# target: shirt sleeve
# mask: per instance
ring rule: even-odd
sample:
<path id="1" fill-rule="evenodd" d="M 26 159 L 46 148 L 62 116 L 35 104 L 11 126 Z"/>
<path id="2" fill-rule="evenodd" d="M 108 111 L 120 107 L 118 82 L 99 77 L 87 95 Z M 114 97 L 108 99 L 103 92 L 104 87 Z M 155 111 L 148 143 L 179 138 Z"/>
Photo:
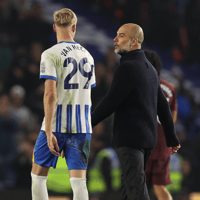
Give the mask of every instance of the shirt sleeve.
<path id="1" fill-rule="evenodd" d="M 91 68 L 92 75 L 91 78 L 91 88 L 97 87 L 96 86 L 96 81 L 95 74 L 95 70 L 94 63 Z"/>
<path id="2" fill-rule="evenodd" d="M 180 143 L 177 137 L 175 132 L 175 128 L 172 115 L 171 112 L 168 102 L 164 95 L 160 86 L 160 83 L 158 86 L 158 96 L 157 109 L 157 113 L 159 117 L 159 119 L 162 125 L 164 134 L 165 136 L 166 142 L 168 147 L 178 146 Z"/>
<path id="3" fill-rule="evenodd" d="M 132 82 L 130 77 L 129 68 L 128 66 L 124 64 L 124 65 L 121 64 L 115 71 L 113 76 L 113 80 L 109 89 L 106 95 L 102 100 L 97 106 L 93 112 L 92 115 L 92 125 L 93 127 L 97 125 L 98 123 L 106 118 L 116 111 L 116 110 L 123 101 L 129 94 L 131 90 L 131 84 Z"/>
<path id="4" fill-rule="evenodd" d="M 40 68 L 40 80 L 44 82 L 47 79 L 52 79 L 56 81 L 57 81 L 57 77 L 55 61 L 52 57 L 50 52 L 49 54 L 46 50 L 45 53 L 44 51 L 41 57 Z"/>

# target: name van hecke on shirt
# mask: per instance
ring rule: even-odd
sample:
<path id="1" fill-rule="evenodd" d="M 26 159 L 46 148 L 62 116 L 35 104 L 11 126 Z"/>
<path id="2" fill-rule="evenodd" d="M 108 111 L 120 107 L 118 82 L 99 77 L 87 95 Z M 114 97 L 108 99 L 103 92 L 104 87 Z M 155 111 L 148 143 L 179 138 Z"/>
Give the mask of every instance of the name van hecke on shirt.
<path id="1" fill-rule="evenodd" d="M 68 46 L 64 49 L 61 51 L 61 55 L 67 56 L 67 55 L 70 51 L 77 50 L 82 50 L 80 51 L 85 52 L 85 49 L 83 47 L 76 45 L 74 45 L 70 46 L 72 47 Z"/>

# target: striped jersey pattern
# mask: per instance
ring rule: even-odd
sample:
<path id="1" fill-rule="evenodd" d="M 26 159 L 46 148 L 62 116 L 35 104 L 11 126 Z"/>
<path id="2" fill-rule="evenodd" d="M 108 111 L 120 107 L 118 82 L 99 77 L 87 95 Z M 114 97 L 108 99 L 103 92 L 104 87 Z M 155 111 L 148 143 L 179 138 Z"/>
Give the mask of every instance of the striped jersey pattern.
<path id="1" fill-rule="evenodd" d="M 57 105 L 54 116 L 52 126 L 52 132 L 65 133 L 92 133 L 91 118 L 91 88 L 96 86 L 95 74 L 94 69 L 94 62 L 93 58 L 88 51 L 79 44 L 75 42 L 60 42 L 42 53 L 40 67 L 40 78 L 43 82 L 47 79 L 52 79 L 57 81 Z M 45 118 L 44 118 L 41 129 L 45 131 Z"/>

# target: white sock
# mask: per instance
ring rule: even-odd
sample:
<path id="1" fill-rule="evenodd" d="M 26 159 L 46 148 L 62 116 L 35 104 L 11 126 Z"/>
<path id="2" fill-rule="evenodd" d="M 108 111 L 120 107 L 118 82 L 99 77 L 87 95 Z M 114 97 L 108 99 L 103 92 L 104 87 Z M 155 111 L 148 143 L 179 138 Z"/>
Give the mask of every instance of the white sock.
<path id="1" fill-rule="evenodd" d="M 32 200 L 47 200 L 49 199 L 48 196 L 46 181 L 47 181 L 47 176 L 40 176 L 36 175 L 31 172 L 32 182 Z"/>
<path id="2" fill-rule="evenodd" d="M 73 192 L 73 200 L 89 200 L 88 192 L 86 184 L 86 178 L 79 178 L 74 177 L 70 178 L 71 185 Z"/>

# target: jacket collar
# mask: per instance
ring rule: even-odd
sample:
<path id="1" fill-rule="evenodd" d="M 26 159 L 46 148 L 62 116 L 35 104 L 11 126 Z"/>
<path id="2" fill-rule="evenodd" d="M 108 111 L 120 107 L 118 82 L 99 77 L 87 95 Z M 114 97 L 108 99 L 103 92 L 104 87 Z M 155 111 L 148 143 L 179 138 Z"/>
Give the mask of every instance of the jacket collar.
<path id="1" fill-rule="evenodd" d="M 134 50 L 127 53 L 122 54 L 120 59 L 120 63 L 124 61 L 133 60 L 142 60 L 146 59 L 146 57 L 144 51 L 141 49 L 136 49 L 138 50 Z"/>

